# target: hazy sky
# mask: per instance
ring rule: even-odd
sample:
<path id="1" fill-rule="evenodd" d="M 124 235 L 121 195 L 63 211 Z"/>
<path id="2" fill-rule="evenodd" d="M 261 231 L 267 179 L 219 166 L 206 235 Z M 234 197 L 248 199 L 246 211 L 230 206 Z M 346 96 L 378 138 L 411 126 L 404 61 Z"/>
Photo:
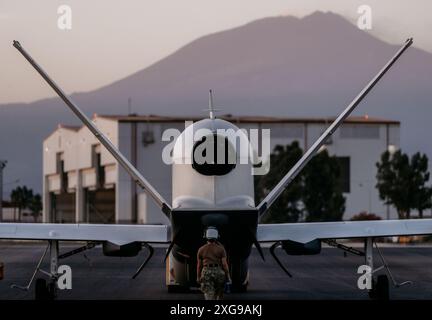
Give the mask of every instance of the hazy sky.
<path id="1" fill-rule="evenodd" d="M 12 40 L 19 40 L 22 44 L 66 92 L 88 91 L 113 82 L 149 65 L 177 49 L 188 42 L 204 35 L 238 26 L 262 17 L 285 15 L 303 16 L 317 10 L 337 12 L 355 22 L 359 16 L 357 10 L 360 5 L 366 4 L 372 7 L 373 21 L 373 28 L 370 32 L 387 41 L 399 44 L 409 36 L 414 36 L 416 46 L 432 52 L 432 39 L 428 34 L 432 28 L 432 2 L 428 0 L 400 1 L 384 0 L 324 0 L 320 1 L 304 0 L 234 0 L 170 0 L 128 0 L 124 1 L 112 0 L 50 0 L 36 1 L 14 0 L 0 0 L 0 103 L 13 102 L 27 102 L 55 95 L 24 59 L 12 46 Z M 58 10 L 59 5 L 69 5 L 72 10 L 72 30 L 64 31 L 57 28 Z"/>

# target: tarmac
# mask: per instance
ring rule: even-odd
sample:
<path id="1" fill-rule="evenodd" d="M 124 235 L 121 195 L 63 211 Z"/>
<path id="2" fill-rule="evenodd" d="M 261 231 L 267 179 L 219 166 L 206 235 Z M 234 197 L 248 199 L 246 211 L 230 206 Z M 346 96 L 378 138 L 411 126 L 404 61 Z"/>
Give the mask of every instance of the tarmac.
<path id="1" fill-rule="evenodd" d="M 368 299 L 367 291 L 357 288 L 357 268 L 364 263 L 364 257 L 349 254 L 345 257 L 341 250 L 333 248 L 323 248 L 321 255 L 307 256 L 288 256 L 281 250 L 277 250 L 278 256 L 294 277 L 288 278 L 272 258 L 267 248 L 264 248 L 265 262 L 261 260 L 256 250 L 253 250 L 250 260 L 250 284 L 247 293 L 232 293 L 224 295 L 226 300 L 361 300 Z M 165 284 L 164 246 L 155 248 L 155 254 L 141 274 L 133 281 L 132 276 L 147 254 L 144 249 L 137 257 L 126 258 L 120 257 L 104 257 L 100 246 L 85 252 L 60 260 L 60 264 L 68 264 L 72 269 L 72 290 L 59 290 L 59 299 L 83 299 L 87 300 L 100 299 L 122 299 L 203 300 L 200 290 L 195 289 L 188 293 L 168 293 Z M 381 249 L 397 283 L 410 280 L 414 283 L 398 288 L 390 286 L 390 299 L 432 299 L 432 246 L 396 246 L 386 245 Z M 0 281 L 0 300 L 34 299 L 33 286 L 28 292 L 10 288 L 11 284 L 27 285 L 37 263 L 45 248 L 44 243 L 20 243 L 0 242 L 0 261 L 4 263 L 4 279 Z M 61 253 L 82 245 L 61 243 Z M 377 253 L 374 257 L 377 268 L 381 263 Z M 43 268 L 48 269 L 47 257 Z M 38 277 L 45 277 L 41 273 Z"/>

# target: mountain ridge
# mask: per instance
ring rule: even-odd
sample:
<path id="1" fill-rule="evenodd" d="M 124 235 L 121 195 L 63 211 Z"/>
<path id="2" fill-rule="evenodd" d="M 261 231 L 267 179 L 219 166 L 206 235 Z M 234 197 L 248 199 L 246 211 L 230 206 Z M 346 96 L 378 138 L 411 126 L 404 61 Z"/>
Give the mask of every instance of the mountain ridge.
<path id="1" fill-rule="evenodd" d="M 399 45 L 389 44 L 361 30 L 344 18 L 336 14 L 318 12 L 302 18 L 288 16 L 264 18 L 227 30 L 217 32 L 198 38 L 151 65 L 128 76 L 92 91 L 72 93 L 71 98 L 88 114 L 128 114 L 127 99 L 132 98 L 133 112 L 143 114 L 206 116 L 202 109 L 207 105 L 207 90 L 214 89 L 216 105 L 221 106 L 223 113 L 241 115 L 329 117 L 337 115 L 395 53 Z M 432 75 L 432 54 L 418 48 L 410 48 L 357 109 L 356 114 L 366 114 L 402 121 L 401 140 L 403 149 L 410 152 L 420 150 L 432 156 L 431 145 L 427 138 L 429 125 Z M 75 125 L 79 123 L 60 99 L 53 97 L 29 103 L 0 105 L 0 144 L 2 148 L 2 157 L 10 160 L 5 173 L 5 181 L 20 178 L 22 182 L 40 190 L 41 181 L 41 172 L 42 154 L 42 141 L 60 123 Z M 34 155 L 33 169 L 28 167 L 27 154 Z M 14 143 L 10 143 L 10 136 L 14 136 Z"/>

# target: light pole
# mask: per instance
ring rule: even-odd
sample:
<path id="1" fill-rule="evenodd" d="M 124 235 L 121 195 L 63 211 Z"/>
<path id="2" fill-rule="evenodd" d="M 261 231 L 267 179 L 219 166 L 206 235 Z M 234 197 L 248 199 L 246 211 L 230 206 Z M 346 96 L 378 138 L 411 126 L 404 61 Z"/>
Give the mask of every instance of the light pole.
<path id="1" fill-rule="evenodd" d="M 3 198 L 3 170 L 5 167 L 7 163 L 7 161 L 5 160 L 0 160 L 0 222 L 4 221 L 3 220 L 3 210 L 2 206 Z"/>
<path id="2" fill-rule="evenodd" d="M 395 145 L 389 144 L 387 147 L 387 151 L 388 151 L 390 155 L 390 160 L 399 148 Z M 390 220 L 390 204 L 387 203 L 386 208 L 386 216 L 387 220 Z"/>
<path id="3" fill-rule="evenodd" d="M 363 182 L 358 183 L 359 187 L 363 188 L 367 191 L 368 199 L 368 213 L 371 213 L 372 207 L 372 199 L 371 192 L 370 188 L 366 186 Z"/>

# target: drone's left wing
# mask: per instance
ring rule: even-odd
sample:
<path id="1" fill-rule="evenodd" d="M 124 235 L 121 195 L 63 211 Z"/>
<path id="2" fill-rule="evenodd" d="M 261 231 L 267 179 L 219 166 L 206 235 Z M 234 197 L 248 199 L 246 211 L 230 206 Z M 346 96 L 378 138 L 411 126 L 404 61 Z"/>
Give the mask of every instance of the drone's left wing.
<path id="1" fill-rule="evenodd" d="M 257 240 L 261 242 L 272 242 L 288 240 L 294 241 L 300 243 L 306 243 L 316 239 L 337 239 L 360 238 L 385 237 L 390 236 L 417 235 L 425 235 L 432 234 L 432 219 L 409 219 L 405 220 L 352 221 L 342 222 L 299 223 L 265 224 L 258 225 L 257 234 Z"/>

